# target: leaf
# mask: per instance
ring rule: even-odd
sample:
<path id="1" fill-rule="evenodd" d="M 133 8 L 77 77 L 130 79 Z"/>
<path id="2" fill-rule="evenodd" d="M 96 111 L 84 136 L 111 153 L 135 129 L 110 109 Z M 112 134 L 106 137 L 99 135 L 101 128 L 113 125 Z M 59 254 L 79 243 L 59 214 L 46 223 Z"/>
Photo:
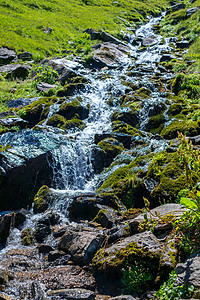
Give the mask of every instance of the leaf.
<path id="1" fill-rule="evenodd" d="M 180 204 L 184 205 L 188 208 L 191 209 L 196 209 L 198 208 L 196 202 L 193 200 L 185 197 L 181 197 L 180 202 Z"/>

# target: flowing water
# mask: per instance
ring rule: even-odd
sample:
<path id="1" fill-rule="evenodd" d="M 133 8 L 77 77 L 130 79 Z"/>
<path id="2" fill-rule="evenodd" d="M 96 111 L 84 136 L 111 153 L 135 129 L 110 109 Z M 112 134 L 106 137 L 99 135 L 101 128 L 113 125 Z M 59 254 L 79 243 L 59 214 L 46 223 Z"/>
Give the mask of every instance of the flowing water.
<path id="1" fill-rule="evenodd" d="M 95 134 L 100 134 L 103 132 L 112 132 L 111 115 L 119 106 L 118 101 L 120 97 L 126 93 L 127 87 L 122 84 L 122 78 L 139 86 L 150 88 L 152 91 L 151 99 L 143 100 L 143 105 L 140 111 L 140 129 L 149 141 L 148 147 L 154 147 L 154 150 L 159 151 L 163 150 L 166 146 L 166 141 L 157 139 L 153 137 L 149 138 L 148 134 L 145 132 L 148 120 L 155 106 L 162 105 L 165 101 L 165 93 L 159 93 L 151 79 L 155 73 L 159 73 L 158 64 L 162 53 L 172 51 L 169 45 L 170 39 L 163 39 L 161 35 L 156 35 L 153 26 L 159 23 L 163 16 L 155 18 L 149 17 L 149 21 L 136 30 L 134 34 L 127 34 L 126 38 L 129 41 L 130 53 L 123 56 L 120 67 L 116 69 L 105 68 L 100 70 L 91 70 L 84 67 L 75 61 L 74 64 L 78 70 L 78 74 L 83 76 L 88 79 L 90 83 L 85 86 L 87 86 L 85 90 L 74 96 L 74 99 L 78 96 L 82 98 L 82 105 L 90 104 L 90 110 L 88 118 L 84 121 L 86 126 L 83 130 L 69 131 L 63 135 L 62 131 L 58 129 L 53 129 L 46 126 L 46 121 L 42 126 L 42 131 L 45 135 L 45 129 L 49 136 L 55 137 L 56 144 L 60 142 L 58 147 L 51 151 L 53 155 L 53 161 L 50 162 L 53 170 L 53 178 L 54 184 L 52 190 L 59 200 L 54 205 L 54 209 L 61 214 L 64 225 L 67 215 L 67 208 L 73 195 L 93 193 L 99 185 L 102 179 L 102 175 L 95 175 L 93 169 L 91 161 L 91 155 Z M 7 247 L 2 250 L 3 254 L 11 248 L 20 247 L 20 230 L 14 229 L 10 235 L 7 243 Z M 154 43 L 145 50 L 140 51 L 142 38 L 154 36 Z M 38 214 L 28 216 L 24 228 L 33 226 L 42 215 Z M 48 119 L 59 110 L 59 103 L 55 103 L 52 107 L 48 116 Z M 130 68 L 136 73 L 130 77 L 126 74 Z M 170 78 L 171 74 L 165 73 L 160 75 Z M 113 107 L 107 103 L 112 97 Z M 5 141 L 10 139 L 8 135 Z M 142 154 L 138 152 L 135 156 Z M 136 46 L 134 41 L 137 41 Z M 116 164 L 115 168 L 119 167 Z"/>

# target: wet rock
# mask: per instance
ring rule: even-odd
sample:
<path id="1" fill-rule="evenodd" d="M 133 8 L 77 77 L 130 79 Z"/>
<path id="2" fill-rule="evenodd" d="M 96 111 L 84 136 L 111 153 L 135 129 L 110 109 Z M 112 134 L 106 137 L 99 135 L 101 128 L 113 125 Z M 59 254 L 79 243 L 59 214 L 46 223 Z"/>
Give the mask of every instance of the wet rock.
<path id="1" fill-rule="evenodd" d="M 173 55 L 169 54 L 163 54 L 160 60 L 160 62 L 165 62 L 172 61 L 170 60 L 177 58 Z"/>
<path id="2" fill-rule="evenodd" d="M 101 141 L 107 138 L 113 138 L 117 140 L 124 145 L 125 148 L 129 149 L 132 142 L 132 136 L 128 134 L 120 133 L 114 133 L 104 132 L 106 133 L 96 134 L 95 135 L 95 144 L 97 144 Z"/>
<path id="3" fill-rule="evenodd" d="M 18 64 L 14 64 L 12 65 L 7 65 L 0 67 L 0 73 L 6 73 L 6 78 L 8 79 L 13 78 L 24 79 L 28 76 L 30 68 L 30 66 L 26 65 L 28 66 Z"/>
<path id="4" fill-rule="evenodd" d="M 17 56 L 15 52 L 15 51 L 5 48 L 1 47 L 3 48 L 0 48 L 0 66 L 8 64 L 17 60 Z"/>
<path id="5" fill-rule="evenodd" d="M 0 124 L 3 126 L 9 127 L 10 128 L 14 126 L 16 126 L 22 129 L 28 127 L 26 126 L 30 123 L 28 121 L 21 119 L 23 118 L 15 117 L 9 117 L 11 118 L 6 118 L 0 119 Z"/>
<path id="6" fill-rule="evenodd" d="M 153 220 L 158 222 L 157 226 L 157 230 L 160 229 L 165 230 L 172 229 L 173 227 L 173 222 L 181 217 L 187 210 L 186 208 L 179 204 L 171 203 L 163 205 L 162 205 L 155 208 L 147 212 L 147 216 L 148 220 Z M 129 222 L 129 226 L 130 226 L 132 232 L 133 232 L 137 231 L 138 225 L 145 220 L 143 214 L 141 214 Z M 165 224 L 164 228 L 158 225 L 163 225 L 163 221 Z"/>
<path id="7" fill-rule="evenodd" d="M 47 236 L 51 233 L 51 230 L 49 226 L 42 224 L 38 224 L 35 229 L 34 233 L 34 237 L 38 243 L 42 243 Z"/>
<path id="8" fill-rule="evenodd" d="M 61 238 L 59 245 L 59 249 L 60 249 L 71 254 L 74 261 L 80 264 L 86 264 L 90 262 L 97 251 L 101 246 L 105 237 L 102 233 L 97 232 L 93 231 L 89 231 L 85 230 L 80 232 L 70 229 L 65 232 L 65 233 Z"/>
<path id="9" fill-rule="evenodd" d="M 8 100 L 6 103 L 9 108 L 20 107 L 20 106 L 22 107 L 28 105 L 37 100 L 38 100 L 38 97 L 33 97 L 35 98 L 22 98 L 18 99 Z"/>
<path id="10" fill-rule="evenodd" d="M 52 267 L 53 266 L 63 266 L 68 265 L 69 262 L 70 264 L 71 259 L 71 255 L 67 254 L 65 255 L 60 256 L 50 263 Z M 63 251 L 58 251 L 61 252 Z M 48 260 L 49 262 L 49 257 Z M 55 257 L 54 255 L 53 257 Z M 71 263 L 72 265 L 72 262 Z"/>
<path id="11" fill-rule="evenodd" d="M 55 251 L 50 251 L 48 255 L 48 261 L 51 262 L 55 261 L 56 260 L 65 255 L 65 252 L 57 250 L 53 250 Z"/>
<path id="12" fill-rule="evenodd" d="M 68 82 L 62 89 L 57 92 L 57 96 L 61 97 L 66 96 L 71 96 L 81 91 L 85 90 L 86 86 L 89 82 L 87 79 L 81 76 L 72 77 L 74 76 L 70 77 L 68 77 Z"/>
<path id="13" fill-rule="evenodd" d="M 53 247 L 47 244 L 40 244 L 42 245 L 38 245 L 38 249 L 39 253 L 41 253 L 45 254 L 55 250 Z"/>
<path id="14" fill-rule="evenodd" d="M 24 61 L 28 61 L 33 59 L 33 57 L 32 53 L 28 52 L 23 52 L 19 54 L 18 55 L 18 59 L 20 59 Z"/>
<path id="15" fill-rule="evenodd" d="M 84 289 L 77 288 L 75 289 L 66 289 L 60 290 L 48 291 L 47 295 L 52 297 L 56 296 L 60 299 L 77 300 L 75 299 L 90 300 L 95 299 L 95 293 L 91 291 Z"/>
<path id="16" fill-rule="evenodd" d="M 28 214 L 29 216 L 30 214 L 30 212 L 22 208 L 23 209 L 14 212 L 13 215 L 12 226 L 16 228 L 20 228 L 26 220 Z"/>
<path id="17" fill-rule="evenodd" d="M 142 40 L 142 45 L 146 47 L 149 46 L 150 46 L 156 43 L 155 37 L 156 38 L 153 34 L 152 36 L 147 37 Z"/>
<path id="18" fill-rule="evenodd" d="M 52 89 L 55 89 L 56 87 L 56 85 L 54 84 L 50 84 L 42 82 L 41 82 L 37 84 L 37 89 L 42 92 L 47 92 Z"/>
<path id="19" fill-rule="evenodd" d="M 106 43 L 102 43 L 100 48 L 95 51 L 93 57 L 93 65 L 101 68 L 104 67 L 116 68 L 116 67 L 120 66 L 120 59 L 124 57 L 124 53 L 120 50 L 119 50 L 117 45 L 116 44 Z"/>
<path id="20" fill-rule="evenodd" d="M 6 214 L 2 217 L 0 219 L 0 243 L 5 243 L 9 235 L 11 223 L 12 218 L 12 214 L 11 213 L 7 213 L 9 214 Z"/>
<path id="21" fill-rule="evenodd" d="M 167 10 L 166 14 L 170 14 L 168 13 L 173 12 L 180 10 L 181 9 L 183 9 L 187 6 L 183 3 L 177 3 L 173 5 L 172 5 L 170 9 L 168 10 Z"/>
<path id="22" fill-rule="evenodd" d="M 0 210 L 4 210 L 17 209 L 23 207 L 25 208 L 29 205 L 31 205 L 34 195 L 43 184 L 51 185 L 52 181 L 52 170 L 49 164 L 52 158 L 50 151 L 58 147 L 61 142 L 58 137 L 47 132 L 43 133 L 42 132 L 26 129 L 22 131 L 14 133 L 7 133 L 0 136 L 0 144 L 7 144 L 11 145 L 11 148 L 0 153 L 0 164 L 1 170 L 0 179 Z"/>
<path id="23" fill-rule="evenodd" d="M 105 153 L 103 149 L 99 146 L 94 146 L 92 149 L 91 157 L 91 161 L 93 166 L 94 172 L 97 174 L 101 173 L 103 169 L 107 166 L 109 166 L 110 163 L 108 164 L 105 158 Z"/>
<path id="24" fill-rule="evenodd" d="M 183 41 L 176 42 L 176 46 L 181 49 L 189 48 L 190 44 L 190 42 L 186 40 L 181 40 Z"/>
<path id="25" fill-rule="evenodd" d="M 137 110 L 131 109 L 128 107 L 124 107 L 115 111 L 111 117 L 111 121 L 118 121 L 116 120 L 122 121 L 134 127 L 138 124 L 139 120 L 139 114 Z"/>
<path id="26" fill-rule="evenodd" d="M 189 17 L 193 14 L 197 12 L 199 9 L 199 7 L 191 7 L 193 8 L 189 8 L 186 12 L 186 16 Z"/>
<path id="27" fill-rule="evenodd" d="M 43 212 L 48 209 L 49 204 L 51 204 L 53 200 L 53 196 L 49 188 L 47 188 L 49 187 L 44 185 L 44 186 L 41 187 L 37 193 L 34 198 L 34 204 L 33 209 L 34 213 L 39 213 Z M 48 224 L 48 219 L 47 222 Z"/>
<path id="28" fill-rule="evenodd" d="M 189 286 L 192 285 L 196 288 L 200 288 L 200 253 L 198 252 L 193 254 L 183 263 L 180 263 L 176 266 L 175 271 L 177 275 L 176 282 L 177 285 L 183 285 L 185 284 Z"/>
<path id="29" fill-rule="evenodd" d="M 63 103 L 60 107 L 59 111 L 56 113 L 64 117 L 68 120 L 72 119 L 76 115 L 78 115 L 79 116 L 81 120 L 83 120 L 87 118 L 89 113 L 89 108 L 90 107 L 81 105 L 79 101 L 77 100 L 72 101 L 74 102 L 67 103 Z"/>
<path id="30" fill-rule="evenodd" d="M 112 243 L 117 241 L 122 238 L 128 237 L 130 234 L 130 228 L 128 224 L 120 224 L 113 228 L 108 231 L 107 234 L 109 236 L 108 241 L 109 244 L 113 244 Z"/>

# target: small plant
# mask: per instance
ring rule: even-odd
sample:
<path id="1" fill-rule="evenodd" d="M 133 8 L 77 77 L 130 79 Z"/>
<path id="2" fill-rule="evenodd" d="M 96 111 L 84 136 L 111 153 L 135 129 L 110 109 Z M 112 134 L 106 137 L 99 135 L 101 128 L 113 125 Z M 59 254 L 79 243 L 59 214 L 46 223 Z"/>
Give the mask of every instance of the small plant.
<path id="1" fill-rule="evenodd" d="M 135 265 L 131 266 L 127 266 L 126 268 L 122 270 L 123 275 L 122 276 L 121 282 L 123 287 L 122 291 L 125 293 L 139 292 L 143 292 L 146 288 L 147 285 L 153 280 L 153 276 L 149 269 L 148 268 L 147 264 L 136 262 Z"/>
<path id="2" fill-rule="evenodd" d="M 156 299 L 163 300 L 176 300 L 187 297 L 191 297 L 192 296 L 194 291 L 194 287 L 192 285 L 188 287 L 189 286 L 185 285 L 176 286 L 175 283 L 177 275 L 173 270 L 169 276 L 169 277 L 168 281 L 165 282 L 156 293 L 155 295 Z"/>
<path id="3" fill-rule="evenodd" d="M 33 71 L 34 72 L 37 74 L 34 77 L 34 79 L 36 83 L 40 82 L 44 82 L 50 84 L 54 84 L 58 78 L 59 77 L 58 72 L 54 70 L 49 66 L 43 66 L 39 65 L 41 66 L 36 66 Z"/>

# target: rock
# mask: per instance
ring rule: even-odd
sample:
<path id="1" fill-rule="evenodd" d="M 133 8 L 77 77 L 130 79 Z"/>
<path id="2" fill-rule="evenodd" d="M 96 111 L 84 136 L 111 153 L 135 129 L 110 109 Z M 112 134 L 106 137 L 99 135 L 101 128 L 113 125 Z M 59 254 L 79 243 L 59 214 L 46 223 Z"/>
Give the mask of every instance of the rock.
<path id="1" fill-rule="evenodd" d="M 172 12 L 179 11 L 177 10 L 183 9 L 187 6 L 183 3 L 178 3 L 177 5 L 177 2 L 174 6 L 173 4 L 169 10 L 167 10 L 166 14 L 170 14 Z"/>
<path id="2" fill-rule="evenodd" d="M 86 264 L 90 262 L 97 251 L 101 246 L 105 237 L 102 233 L 93 231 L 89 231 L 85 230 L 81 231 L 81 232 L 70 229 L 69 228 L 61 238 L 59 244 L 59 249 L 60 249 L 71 254 L 74 261 L 80 264 Z"/>
<path id="3" fill-rule="evenodd" d="M 119 108 L 119 109 L 115 111 L 111 117 L 111 121 L 115 121 L 120 120 L 118 121 L 123 121 L 128 124 L 134 127 L 138 124 L 139 120 L 139 115 L 138 111 L 134 109 L 130 109 L 129 107 L 122 107 L 124 108 Z"/>
<path id="4" fill-rule="evenodd" d="M 118 296 L 110 298 L 108 299 L 110 300 L 136 300 L 136 298 L 135 298 L 130 295 L 120 295 L 122 296 Z"/>
<path id="5" fill-rule="evenodd" d="M 181 40 L 183 41 L 176 42 L 176 46 L 181 49 L 189 48 L 190 44 L 190 42 L 186 40 Z"/>
<path id="6" fill-rule="evenodd" d="M 6 284 L 9 280 L 9 275 L 7 270 L 3 268 L 0 268 L 0 285 L 2 285 Z"/>
<path id="7" fill-rule="evenodd" d="M 98 223 L 102 225 L 102 227 L 109 228 L 113 227 L 116 222 L 119 218 L 119 216 L 117 216 L 116 211 L 115 211 L 111 208 L 105 207 L 101 209 L 96 216 L 93 221 Z"/>
<path id="8" fill-rule="evenodd" d="M 0 211 L 6 210 L 17 209 L 23 207 L 25 208 L 32 203 L 35 194 L 41 186 L 45 184 L 51 186 L 53 176 L 52 173 L 52 169 L 49 164 L 52 157 L 51 150 L 58 148 L 61 142 L 59 137 L 49 132 L 34 131 L 29 129 L 26 129 L 22 131 L 13 133 L 9 132 L 0 136 L 0 144 L 11 145 L 11 148 L 0 153 L 0 165 L 1 169 L 0 180 Z"/>
<path id="9" fill-rule="evenodd" d="M 93 146 L 91 154 L 91 160 L 94 171 L 97 174 L 101 173 L 106 166 L 110 166 L 109 165 L 111 162 L 108 163 L 105 158 L 105 153 L 103 149 L 99 146 Z"/>
<path id="10" fill-rule="evenodd" d="M 42 224 L 38 224 L 35 229 L 34 234 L 34 236 L 36 240 L 38 243 L 42 243 L 47 236 L 51 233 L 51 230 L 49 226 Z"/>
<path id="11" fill-rule="evenodd" d="M 132 136 L 128 134 L 120 133 L 116 133 L 104 132 L 106 133 L 96 134 L 95 135 L 95 144 L 97 144 L 101 141 L 107 138 L 112 138 L 117 140 L 124 145 L 125 148 L 129 149 L 132 142 Z"/>
<path id="12" fill-rule="evenodd" d="M 22 208 L 22 209 L 19 210 L 14 212 L 13 215 L 12 226 L 16 228 L 20 228 L 26 220 L 27 215 L 30 215 L 30 212 Z"/>
<path id="13" fill-rule="evenodd" d="M 193 8 L 189 8 L 186 12 L 186 16 L 189 17 L 193 14 L 197 12 L 199 9 L 199 7 L 191 7 Z"/>
<path id="14" fill-rule="evenodd" d="M 122 58 L 123 58 L 125 54 L 120 50 L 118 45 L 107 42 L 108 43 L 102 43 L 100 48 L 95 51 L 93 57 L 93 62 L 92 62 L 94 66 L 102 68 L 103 67 L 115 68 L 119 66 L 120 66 L 120 62 Z"/>
<path id="15" fill-rule="evenodd" d="M 32 53 L 28 52 L 23 52 L 19 54 L 18 55 L 18 59 L 20 59 L 24 61 L 28 61 L 33 59 L 33 57 Z"/>
<path id="16" fill-rule="evenodd" d="M 55 261 L 56 260 L 65 255 L 65 252 L 57 250 L 53 250 L 55 251 L 50 251 L 48 257 L 48 261 L 51 262 Z"/>
<path id="17" fill-rule="evenodd" d="M 109 236 L 108 240 L 108 244 L 112 244 L 113 242 L 117 241 L 122 238 L 124 238 L 130 236 L 130 228 L 128 224 L 122 224 L 118 225 L 114 227 L 107 232 L 108 237 Z"/>
<path id="18" fill-rule="evenodd" d="M 74 77 L 73 76 L 69 78 L 68 77 L 68 82 L 62 89 L 58 90 L 57 95 L 57 96 L 62 97 L 67 96 L 71 96 L 85 90 L 86 86 L 89 82 L 87 79 L 82 76 L 78 76 Z"/>
<path id="19" fill-rule="evenodd" d="M 6 76 L 7 79 L 13 78 L 24 79 L 28 76 L 30 68 L 31 67 L 27 65 L 13 64 L 14 65 L 9 65 L 1 66 L 0 69 L 0 74 L 3 73 L 7 73 Z"/>
<path id="20" fill-rule="evenodd" d="M 129 46 L 128 48 L 127 44 L 120 40 L 116 38 L 110 34 L 104 31 L 105 32 L 98 32 L 91 28 L 89 28 L 84 31 L 85 32 L 89 34 L 90 34 L 92 40 L 99 39 L 97 40 L 102 40 L 103 42 L 107 42 L 118 45 L 123 45 L 127 47 L 128 50 Z"/>
<path id="21" fill-rule="evenodd" d="M 153 45 L 156 43 L 156 37 L 154 35 L 150 35 L 152 36 L 147 37 L 142 40 L 142 45 L 145 47 Z"/>
<path id="22" fill-rule="evenodd" d="M 38 249 L 39 253 L 45 254 L 55 250 L 52 246 L 45 244 L 40 244 L 42 245 L 38 245 Z"/>
<path id="23" fill-rule="evenodd" d="M 89 108 L 90 107 L 81 105 L 79 101 L 77 100 L 72 101 L 74 102 L 67 103 L 63 103 L 60 107 L 59 111 L 56 113 L 66 118 L 66 120 L 69 120 L 75 117 L 75 115 L 77 115 L 79 116 L 81 120 L 83 120 L 87 118 L 89 114 Z"/>
<path id="24" fill-rule="evenodd" d="M 95 30 L 91 28 L 87 28 L 84 32 L 85 32 L 91 36 L 91 40 L 101 39 L 101 32 L 95 31 Z"/>
<path id="25" fill-rule="evenodd" d="M 41 82 L 37 84 L 37 88 L 38 90 L 43 92 L 47 92 L 51 89 L 55 89 L 57 86 L 54 84 L 50 84 L 42 82 Z"/>
<path id="26" fill-rule="evenodd" d="M 196 288 L 200 288 L 200 253 L 199 252 L 192 254 L 184 263 L 180 263 L 176 265 L 175 271 L 177 275 L 176 281 L 175 284 L 178 285 L 183 285 L 185 284 L 189 286 L 192 285 Z"/>
<path id="27" fill-rule="evenodd" d="M 15 62 L 17 60 L 17 56 L 15 52 L 15 51 L 2 47 L 1 49 L 0 47 L 0 66 L 8 64 L 12 62 Z"/>
<path id="28" fill-rule="evenodd" d="M 59 299 L 78 300 L 80 299 L 85 300 L 90 300 L 95 299 L 95 293 L 91 291 L 84 289 L 77 288 L 73 289 L 66 289 L 58 290 L 48 291 L 47 295 L 50 296 L 59 296 Z"/>
<path id="29" fill-rule="evenodd" d="M 48 209 L 49 204 L 51 204 L 53 200 L 53 196 L 49 188 L 47 188 L 49 187 L 44 185 L 44 186 L 41 187 L 37 193 L 34 198 L 34 204 L 33 209 L 34 213 L 39 213 L 43 212 Z M 47 222 L 48 224 L 48 219 Z"/>
<path id="30" fill-rule="evenodd" d="M 21 119 L 23 118 L 15 117 L 9 117 L 11 118 L 6 118 L 0 119 L 0 124 L 3 126 L 9 127 L 10 128 L 14 126 L 20 127 L 22 129 L 26 128 L 29 123 L 28 122 L 28 121 Z"/>
<path id="31" fill-rule="evenodd" d="M 160 62 L 165 62 L 172 61 L 170 60 L 177 58 L 173 55 L 169 54 L 163 54 L 160 60 Z"/>
<path id="32" fill-rule="evenodd" d="M 9 214 L 6 214 L 2 217 L 0 219 L 0 243 L 5 243 L 9 235 L 11 223 L 12 218 L 12 214 L 11 213 L 7 213 Z"/>
<path id="33" fill-rule="evenodd" d="M 18 99 L 8 100 L 6 103 L 9 108 L 19 107 L 22 106 L 20 107 L 26 106 L 39 99 L 38 97 L 33 97 L 35 98 L 22 98 Z"/>
<path id="34" fill-rule="evenodd" d="M 158 222 L 157 226 L 161 225 L 161 224 L 165 223 L 164 227 L 157 227 L 157 229 L 164 230 L 172 229 L 174 227 L 173 226 L 172 222 L 180 218 L 187 210 L 186 208 L 179 204 L 171 203 L 163 205 L 162 205 L 155 208 L 147 212 L 147 216 L 148 220 L 155 220 Z M 132 232 L 133 232 L 137 231 L 138 225 L 145 220 L 143 214 L 141 214 L 129 222 L 129 226 L 130 226 Z M 164 223 L 164 221 L 165 217 L 167 219 Z M 169 217 L 168 221 L 167 217 Z"/>

